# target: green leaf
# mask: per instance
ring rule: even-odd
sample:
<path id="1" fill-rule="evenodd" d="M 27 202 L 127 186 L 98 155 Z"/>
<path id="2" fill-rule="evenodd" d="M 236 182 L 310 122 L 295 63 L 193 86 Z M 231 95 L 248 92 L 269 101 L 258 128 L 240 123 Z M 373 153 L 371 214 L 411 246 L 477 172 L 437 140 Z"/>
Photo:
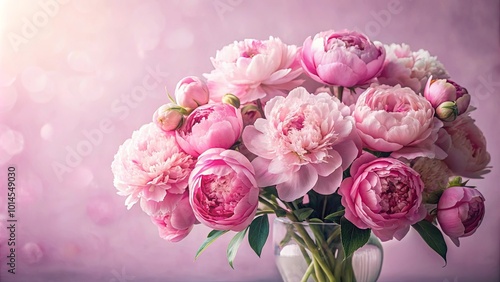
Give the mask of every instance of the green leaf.
<path id="1" fill-rule="evenodd" d="M 203 243 L 198 250 L 196 254 L 195 259 L 210 245 L 219 237 L 229 231 L 225 230 L 212 230 L 208 235 L 206 240 Z"/>
<path id="2" fill-rule="evenodd" d="M 234 259 L 241 244 L 245 236 L 248 229 L 248 227 L 244 229 L 244 230 L 237 233 L 230 242 L 227 249 L 227 258 L 230 266 L 234 269 L 233 264 Z"/>
<path id="3" fill-rule="evenodd" d="M 350 166 L 345 170 L 343 172 L 343 179 L 345 179 L 349 177 L 351 177 L 350 172 L 351 166 Z"/>
<path id="4" fill-rule="evenodd" d="M 263 188 L 262 187 L 261 195 L 265 197 L 266 198 L 271 198 L 271 196 L 279 197 L 277 191 L 276 186 L 268 186 Z"/>
<path id="5" fill-rule="evenodd" d="M 165 88 L 165 89 L 167 96 L 172 103 L 176 104 L 176 103 L 175 99 L 171 96 L 166 87 Z"/>
<path id="6" fill-rule="evenodd" d="M 281 208 L 277 208 L 275 211 L 276 216 L 279 217 L 285 217 L 287 212 L 285 212 L 287 211 Z"/>
<path id="7" fill-rule="evenodd" d="M 293 230 L 288 230 L 288 232 L 286 232 L 285 237 L 280 241 L 279 246 L 281 248 L 288 244 L 292 238 L 291 232 L 292 234 Z"/>
<path id="8" fill-rule="evenodd" d="M 377 157 L 381 158 L 385 158 L 390 156 L 392 152 L 388 152 L 374 151 L 367 149 L 362 149 L 376 156 Z"/>
<path id="9" fill-rule="evenodd" d="M 314 223 L 324 223 L 321 219 L 317 218 L 312 218 L 308 220 L 309 222 Z"/>
<path id="10" fill-rule="evenodd" d="M 337 217 L 343 216 L 345 212 L 345 210 L 341 210 L 330 214 L 325 217 L 325 220 L 330 220 L 332 221 Z"/>
<path id="11" fill-rule="evenodd" d="M 340 221 L 341 227 L 341 239 L 342 243 L 345 253 L 345 259 L 352 255 L 355 251 L 366 244 L 369 239 L 371 231 L 370 229 L 360 229 L 353 224 L 344 217 L 342 217 Z"/>
<path id="12" fill-rule="evenodd" d="M 309 202 L 306 207 L 312 208 L 316 211 L 310 216 L 317 217 L 323 219 L 323 217 L 327 215 L 337 211 L 343 208 L 341 204 L 341 196 L 336 193 L 327 196 L 319 194 L 313 190 L 308 191 Z M 325 202 L 326 199 L 326 204 Z"/>
<path id="13" fill-rule="evenodd" d="M 249 228 L 248 240 L 251 247 L 260 258 L 262 250 L 266 242 L 269 234 L 269 225 L 268 214 L 263 215 L 255 218 L 250 225 Z"/>
<path id="14" fill-rule="evenodd" d="M 426 243 L 444 259 L 446 265 L 447 261 L 446 259 L 447 247 L 446 243 L 442 234 L 440 230 L 434 225 L 430 222 L 426 220 L 423 220 L 411 226 L 420 234 L 420 235 Z"/>
<path id="15" fill-rule="evenodd" d="M 299 221 L 303 221 L 307 219 L 314 211 L 312 208 L 300 208 L 302 209 L 294 210 L 293 212 Z"/>

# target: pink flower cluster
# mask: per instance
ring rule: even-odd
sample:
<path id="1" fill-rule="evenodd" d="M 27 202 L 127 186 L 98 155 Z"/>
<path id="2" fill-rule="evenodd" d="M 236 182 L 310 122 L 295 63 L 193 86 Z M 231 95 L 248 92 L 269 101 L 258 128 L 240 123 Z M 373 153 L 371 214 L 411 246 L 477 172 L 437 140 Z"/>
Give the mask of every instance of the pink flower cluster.
<path id="1" fill-rule="evenodd" d="M 126 204 L 129 208 L 137 202 L 158 228 L 161 237 L 169 241 L 178 241 L 187 236 L 195 224 L 200 223 L 217 230 L 242 231 L 250 225 L 260 207 L 259 200 L 265 200 L 264 188 L 274 186 L 285 213 L 293 213 L 293 204 L 307 205 L 307 194 L 340 195 L 345 218 L 360 229 L 371 229 L 381 240 L 402 239 L 412 225 L 426 219 L 431 220 L 458 245 L 458 238 L 472 235 L 480 224 L 484 215 L 484 198 L 479 191 L 466 185 L 459 177 L 479 178 L 487 173 L 490 159 L 483 134 L 471 117 L 470 95 L 465 88 L 452 81 L 441 63 L 426 50 L 412 52 L 408 45 L 382 45 L 357 32 L 328 30 L 306 39 L 301 47 L 284 44 L 280 39 L 271 37 L 267 40 L 246 39 L 223 47 L 212 60 L 214 69 L 205 76 L 206 80 L 193 76 L 186 77 L 176 85 L 174 102 L 160 106 L 153 116 L 153 122 L 143 126 L 119 148 L 112 166 L 118 195 L 127 196 Z M 308 76 L 315 88 L 308 89 L 301 86 L 304 80 L 301 74 Z"/>

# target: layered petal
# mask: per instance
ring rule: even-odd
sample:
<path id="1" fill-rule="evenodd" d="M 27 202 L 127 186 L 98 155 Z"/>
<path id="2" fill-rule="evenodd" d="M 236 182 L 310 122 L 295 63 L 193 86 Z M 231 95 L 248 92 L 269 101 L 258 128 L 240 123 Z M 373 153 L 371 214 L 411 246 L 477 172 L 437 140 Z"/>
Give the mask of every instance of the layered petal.
<path id="1" fill-rule="evenodd" d="M 301 53 L 301 61 L 302 67 L 310 77 L 319 82 L 325 84 L 339 86 L 350 87 L 362 85 L 374 78 L 380 73 L 385 59 L 385 51 L 381 43 L 372 43 L 365 35 L 357 32 L 344 30 L 338 31 L 329 30 L 316 34 L 313 38 L 309 37 L 304 41 Z"/>
<path id="2" fill-rule="evenodd" d="M 424 186 L 418 173 L 401 161 L 390 158 L 377 158 L 367 152 L 354 161 L 351 167 L 351 177 L 345 179 L 340 186 L 338 192 L 342 197 L 342 204 L 345 208 L 345 217 L 360 229 L 370 228 L 383 242 L 395 238 L 400 241 L 408 232 L 409 226 L 425 218 L 427 212 L 422 203 L 422 194 Z"/>
<path id="3" fill-rule="evenodd" d="M 168 194 L 183 194 L 187 187 L 189 175 L 194 166 L 194 161 L 193 157 L 183 151 L 177 143 L 173 133 L 167 133 L 163 131 L 152 122 L 143 126 L 138 130 L 134 132 L 131 138 L 126 140 L 120 147 L 111 166 L 114 177 L 114 184 L 118 191 L 118 195 L 128 196 L 126 203 L 129 208 L 140 200 L 143 207 L 148 214 L 155 214 L 158 210 L 158 204 L 151 203 L 146 206 L 144 203 L 150 201 L 158 203 L 162 201 Z"/>
<path id="4" fill-rule="evenodd" d="M 212 58 L 212 63 L 215 69 L 204 75 L 207 79 L 207 84 L 210 91 L 210 99 L 215 102 L 220 102 L 226 93 L 231 93 L 237 96 L 243 105 L 247 103 L 260 99 L 265 102 L 274 97 L 280 95 L 285 95 L 285 91 L 288 91 L 302 84 L 303 80 L 298 78 L 302 72 L 299 60 L 299 54 L 300 48 L 293 45 L 287 45 L 277 38 L 270 37 L 268 40 L 262 40 L 248 39 L 230 44 L 217 51 L 215 58 Z"/>
<path id="5" fill-rule="evenodd" d="M 257 156 L 252 163 L 256 171 L 256 176 L 259 186 L 276 185 L 280 198 L 291 201 L 303 196 L 312 189 L 325 194 L 336 190 L 342 177 L 342 171 L 346 169 L 358 155 L 360 151 L 360 143 L 354 129 L 353 119 L 350 115 L 350 109 L 335 98 L 325 93 L 311 94 L 303 88 L 296 88 L 290 92 L 287 97 L 275 97 L 267 103 L 264 110 L 266 119 L 257 119 L 254 124 L 246 127 L 242 135 L 243 142 L 248 150 Z"/>

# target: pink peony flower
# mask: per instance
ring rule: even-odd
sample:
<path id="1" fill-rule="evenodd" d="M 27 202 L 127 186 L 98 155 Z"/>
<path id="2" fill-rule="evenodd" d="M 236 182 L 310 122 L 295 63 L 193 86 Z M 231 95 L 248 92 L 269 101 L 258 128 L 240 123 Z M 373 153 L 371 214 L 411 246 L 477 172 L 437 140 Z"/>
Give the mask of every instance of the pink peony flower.
<path id="1" fill-rule="evenodd" d="M 177 104 L 185 108 L 191 109 L 195 109 L 199 106 L 207 104 L 209 100 L 209 90 L 206 84 L 199 78 L 195 76 L 188 76 L 179 81 L 176 87 L 175 92 L 175 97 Z"/>
<path id="2" fill-rule="evenodd" d="M 457 246 L 459 246 L 459 242 L 458 238 L 473 235 L 481 223 L 485 214 L 484 197 L 479 191 L 473 188 L 461 187 L 450 187 L 444 191 L 439 201 L 437 208 L 437 218 L 440 226 L 444 233 L 448 235 Z"/>
<path id="3" fill-rule="evenodd" d="M 196 222 L 194 214 L 189 202 L 189 193 L 187 190 L 178 201 L 168 205 L 168 212 L 163 214 L 151 217 L 152 222 L 158 227 L 159 236 L 164 239 L 171 242 L 178 242 L 188 235 Z"/>
<path id="4" fill-rule="evenodd" d="M 291 91 L 287 97 L 275 97 L 266 104 L 265 109 L 266 119 L 257 119 L 253 126 L 247 126 L 243 133 L 242 138 L 248 150 L 258 156 L 252 162 L 256 172 L 258 185 L 262 187 L 276 185 L 280 199 L 287 201 L 292 201 L 303 196 L 312 189 L 321 194 L 333 194 L 342 180 L 342 173 L 358 155 L 359 151 L 352 118 L 348 107 L 326 93 L 315 95 L 308 93 L 306 89 L 300 87 Z"/>
<path id="5" fill-rule="evenodd" d="M 181 128 L 176 131 L 176 139 L 180 147 L 186 152 L 195 157 L 197 157 L 205 151 L 211 148 L 222 148 L 227 149 L 234 145 L 239 138 L 243 129 L 243 123 L 240 111 L 228 104 L 217 103 L 219 104 L 210 104 L 198 107 L 189 115 Z"/>
<path id="6" fill-rule="evenodd" d="M 385 59 L 385 50 L 380 42 L 372 42 L 363 34 L 357 32 L 344 30 L 336 32 L 331 30 L 315 34 L 314 38 L 309 37 L 305 41 L 301 53 L 301 61 L 303 68 L 311 78 L 321 83 L 330 85 L 350 87 L 362 85 L 374 78 L 380 73 Z"/>
<path id="7" fill-rule="evenodd" d="M 379 83 L 393 86 L 400 85 L 403 87 L 408 87 L 417 93 L 422 93 L 424 89 L 429 77 L 432 76 L 436 79 L 449 78 L 449 76 L 443 65 L 439 62 L 435 56 L 431 56 L 428 51 L 421 49 L 416 52 L 412 52 L 408 44 L 392 44 L 390 45 L 385 45 L 386 57 L 382 71 L 378 77 Z"/>
<path id="8" fill-rule="evenodd" d="M 175 136 L 171 133 L 166 133 L 161 130 L 152 122 L 143 126 L 138 130 L 133 133 L 132 138 L 126 140 L 120 147 L 111 166 L 114 177 L 114 185 L 118 190 L 118 194 L 124 196 L 128 196 L 125 203 L 129 209 L 138 201 L 148 201 L 161 202 L 167 194 L 183 194 L 187 187 L 189 174 L 194 166 L 194 161 L 192 157 L 181 150 L 175 140 Z"/>
<path id="9" fill-rule="evenodd" d="M 394 238 L 400 240 L 408 233 L 410 225 L 414 224 L 425 218 L 427 212 L 422 203 L 422 195 L 424 184 L 417 172 L 399 160 L 388 158 L 377 158 L 369 153 L 365 153 L 354 161 L 350 169 L 351 177 L 345 179 L 340 186 L 338 192 L 342 197 L 341 203 L 345 208 L 345 218 L 361 229 L 371 228 L 375 235 L 384 241 Z"/>
<path id="10" fill-rule="evenodd" d="M 162 130 L 166 132 L 172 131 L 178 128 L 182 125 L 184 118 L 183 112 L 184 114 L 185 110 L 173 103 L 168 103 L 170 104 L 165 104 L 159 107 L 155 112 L 153 116 L 153 122 Z"/>
<path id="11" fill-rule="evenodd" d="M 482 178 L 482 175 L 488 173 L 489 171 L 487 167 L 491 159 L 490 155 L 487 151 L 486 144 L 486 140 L 482 132 L 477 126 L 472 118 L 467 115 L 460 115 L 454 122 L 448 123 L 444 127 L 451 139 L 451 145 L 448 150 L 448 156 L 444 161 L 455 174 L 465 177 L 472 178 Z"/>
<path id="12" fill-rule="evenodd" d="M 219 230 L 225 230 L 240 231 L 247 227 L 253 219 L 258 205 L 259 189 L 254 177 L 254 170 L 250 162 L 239 152 L 232 150 L 226 150 L 218 148 L 207 150 L 207 151 L 200 155 L 197 163 L 189 178 L 190 196 L 190 202 L 196 217 L 199 221 L 211 228 Z"/>
<path id="13" fill-rule="evenodd" d="M 269 40 L 262 41 L 250 39 L 233 43 L 217 51 L 216 57 L 211 59 L 215 69 L 210 73 L 204 75 L 207 79 L 207 84 L 210 90 L 211 100 L 219 102 L 226 93 L 231 93 L 237 96 L 243 104 L 259 99 L 266 101 L 277 95 L 285 95 L 287 91 L 302 84 L 303 80 L 298 80 L 297 77 L 303 72 L 299 62 L 299 48 L 293 45 L 287 45 L 277 38 L 270 37 Z"/>
<path id="14" fill-rule="evenodd" d="M 393 157 L 404 157 L 410 159 L 418 157 L 426 157 L 443 159 L 447 155 L 442 149 L 435 145 L 442 122 L 435 118 L 432 106 L 425 98 L 418 95 L 409 88 L 394 87 L 383 85 L 371 87 L 361 94 L 356 103 L 353 115 L 358 133 L 366 148 L 376 151 L 393 152 Z"/>

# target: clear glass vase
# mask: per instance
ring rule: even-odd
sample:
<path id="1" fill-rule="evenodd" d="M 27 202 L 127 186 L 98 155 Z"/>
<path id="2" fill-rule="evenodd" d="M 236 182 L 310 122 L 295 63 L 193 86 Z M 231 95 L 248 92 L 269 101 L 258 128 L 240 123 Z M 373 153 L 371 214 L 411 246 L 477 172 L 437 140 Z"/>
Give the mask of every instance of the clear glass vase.
<path id="1" fill-rule="evenodd" d="M 366 245 L 359 249 L 350 257 L 345 259 L 340 237 L 340 225 L 333 223 L 322 223 L 292 222 L 285 218 L 275 218 L 273 228 L 273 236 L 276 265 L 284 281 L 289 282 L 309 281 L 346 282 L 354 281 L 361 282 L 376 281 L 380 274 L 383 258 L 383 250 L 380 241 L 373 234 Z"/>

